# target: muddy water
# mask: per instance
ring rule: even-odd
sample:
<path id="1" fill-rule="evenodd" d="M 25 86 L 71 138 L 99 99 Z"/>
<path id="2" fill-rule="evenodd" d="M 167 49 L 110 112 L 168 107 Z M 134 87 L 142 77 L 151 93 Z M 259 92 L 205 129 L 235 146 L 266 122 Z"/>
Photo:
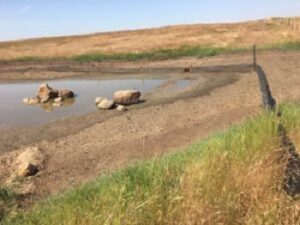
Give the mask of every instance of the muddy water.
<path id="1" fill-rule="evenodd" d="M 123 79 L 119 80 L 59 80 L 46 82 L 54 89 L 69 89 L 75 92 L 76 96 L 74 99 L 65 102 L 61 108 L 53 107 L 51 103 L 34 105 L 30 106 L 22 103 L 22 98 L 34 96 L 41 82 L 4 84 L 0 84 L 0 127 L 5 127 L 19 125 L 27 125 L 45 123 L 61 118 L 89 113 L 97 110 L 94 104 L 94 100 L 97 96 L 106 97 L 111 99 L 115 91 L 125 89 L 136 89 L 140 91 L 144 94 L 148 93 L 169 83 L 170 81 L 165 79 Z M 171 92 L 177 91 L 192 84 L 192 80 L 178 80 L 170 82 L 173 85 L 166 85 L 168 86 L 167 90 Z"/>

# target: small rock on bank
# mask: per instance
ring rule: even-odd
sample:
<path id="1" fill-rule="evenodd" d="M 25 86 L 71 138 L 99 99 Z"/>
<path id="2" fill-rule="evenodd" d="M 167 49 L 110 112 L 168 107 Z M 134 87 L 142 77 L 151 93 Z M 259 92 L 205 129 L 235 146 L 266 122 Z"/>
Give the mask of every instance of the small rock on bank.
<path id="1" fill-rule="evenodd" d="M 24 177 L 33 176 L 39 171 L 40 171 L 43 165 L 44 161 L 45 158 L 43 154 L 38 148 L 34 147 L 29 147 L 25 149 L 17 156 L 16 161 L 16 174 L 21 177 Z"/>
<path id="2" fill-rule="evenodd" d="M 108 99 L 107 98 L 97 97 L 95 101 L 95 103 L 98 109 L 106 110 L 111 109 L 114 107 L 114 102 Z"/>
<path id="3" fill-rule="evenodd" d="M 121 105 L 117 105 L 116 109 L 117 111 L 124 112 L 128 110 L 125 106 Z"/>

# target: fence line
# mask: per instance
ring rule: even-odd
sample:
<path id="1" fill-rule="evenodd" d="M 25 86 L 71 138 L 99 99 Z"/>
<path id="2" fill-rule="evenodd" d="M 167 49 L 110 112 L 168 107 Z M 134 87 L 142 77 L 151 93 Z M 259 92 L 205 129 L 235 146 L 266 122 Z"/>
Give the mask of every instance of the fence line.
<path id="1" fill-rule="evenodd" d="M 275 17 L 271 18 L 271 21 L 278 22 L 278 23 L 285 24 L 289 26 L 294 30 L 300 31 L 300 18 L 286 18 L 278 17 Z"/>

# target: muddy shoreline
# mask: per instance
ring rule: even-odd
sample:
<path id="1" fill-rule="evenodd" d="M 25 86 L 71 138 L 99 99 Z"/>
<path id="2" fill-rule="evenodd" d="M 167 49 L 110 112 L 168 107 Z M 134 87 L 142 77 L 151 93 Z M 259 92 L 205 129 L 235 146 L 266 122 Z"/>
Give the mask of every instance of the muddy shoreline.
<path id="1" fill-rule="evenodd" d="M 243 53 L 238 55 L 234 54 L 229 57 L 238 59 L 238 63 L 236 60 L 229 61 L 224 64 L 217 62 L 225 56 L 217 56 L 201 59 L 188 57 L 180 59 L 175 59 L 159 61 L 150 61 L 146 60 L 136 61 L 114 61 L 92 62 L 81 62 L 69 60 L 22 61 L 0 61 L 0 83 L 22 82 L 39 80 L 60 79 L 80 79 L 107 78 L 111 79 L 115 76 L 127 76 L 130 74 L 145 74 L 158 75 L 165 74 L 169 75 L 176 74 L 183 74 L 186 68 L 191 69 L 191 73 L 220 73 L 249 72 L 251 69 L 251 58 L 249 54 Z"/>
<path id="2" fill-rule="evenodd" d="M 64 117 L 49 123 L 33 125 L 13 126 L 0 128 L 0 155 L 6 152 L 41 141 L 53 141 L 59 138 L 74 134 L 93 125 L 93 124 L 102 122 L 109 118 L 122 114 L 122 113 L 113 110 L 111 111 L 97 111 L 82 115 L 76 115 Z M 171 103 L 177 100 L 182 99 L 194 98 L 210 94 L 213 90 L 236 82 L 239 78 L 234 74 L 226 74 L 220 77 L 215 74 L 202 75 L 206 79 L 204 83 L 200 82 L 192 85 L 183 91 L 172 95 L 154 90 L 144 96 L 146 98 L 146 102 L 141 104 L 131 106 L 129 110 L 136 110 L 149 107 L 156 105 L 161 105 Z M 159 77 L 170 78 L 174 80 L 181 79 L 183 75 L 179 74 L 170 75 L 164 74 Z M 197 73 L 193 74 L 184 74 L 183 78 L 197 79 Z M 132 78 L 137 76 L 132 74 L 130 75 L 123 75 L 122 78 Z M 106 75 L 107 78 L 118 79 L 119 76 L 111 75 Z M 143 78 L 152 78 L 156 75 L 145 75 L 144 73 Z"/>

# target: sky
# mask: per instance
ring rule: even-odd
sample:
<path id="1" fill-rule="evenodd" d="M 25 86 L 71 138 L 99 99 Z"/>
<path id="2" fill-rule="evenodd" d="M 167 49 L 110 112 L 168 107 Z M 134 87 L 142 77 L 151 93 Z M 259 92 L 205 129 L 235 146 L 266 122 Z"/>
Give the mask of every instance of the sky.
<path id="1" fill-rule="evenodd" d="M 300 0 L 47 0 L 0 0 L 0 41 L 24 39 L 38 37 L 56 36 L 82 34 L 110 31 L 157 27 L 178 24 L 211 23 L 244 21 L 276 16 L 300 16 Z"/>

